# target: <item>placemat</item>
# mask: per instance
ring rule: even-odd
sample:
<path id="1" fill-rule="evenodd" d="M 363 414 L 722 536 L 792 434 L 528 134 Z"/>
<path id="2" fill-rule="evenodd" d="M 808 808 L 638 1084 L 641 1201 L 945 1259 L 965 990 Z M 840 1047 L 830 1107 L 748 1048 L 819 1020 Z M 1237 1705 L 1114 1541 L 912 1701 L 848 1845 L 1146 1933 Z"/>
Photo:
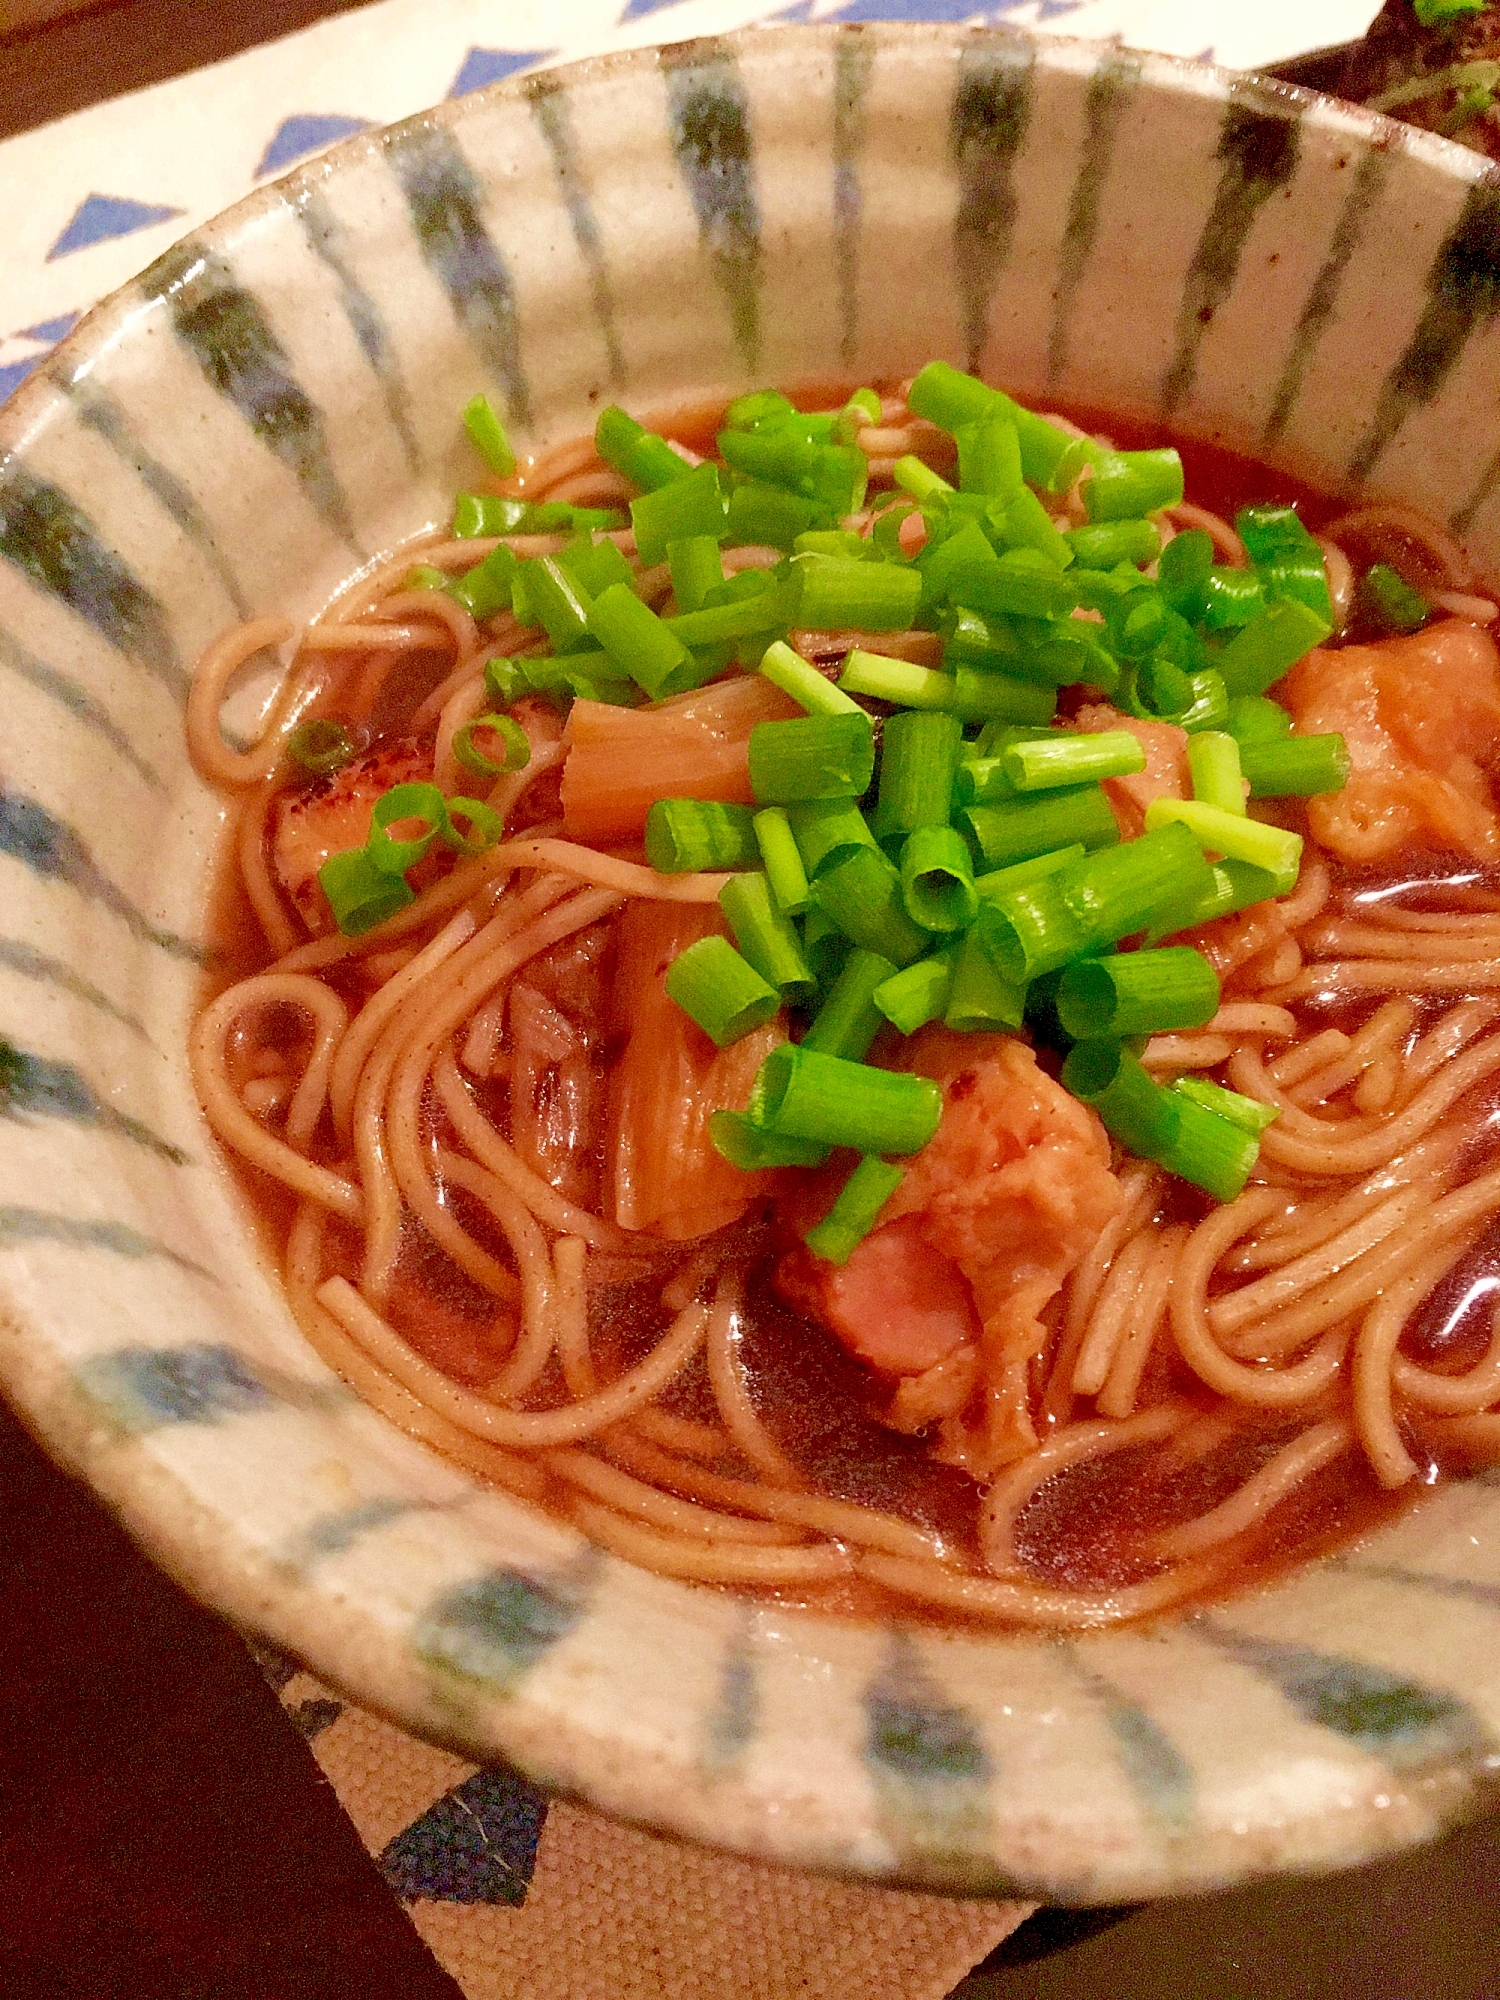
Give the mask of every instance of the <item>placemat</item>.
<path id="1" fill-rule="evenodd" d="M 286 39 L 0 143 L 0 401 L 12 392 L 89 307 L 201 221 L 329 144 L 534 66 L 614 49 L 707 34 L 762 22 L 918 19 L 1005 22 L 1251 67 L 1363 34 L 1377 0 L 1010 0 L 980 8 L 964 0 L 792 0 L 533 0 L 382 0 Z M 1026 1917 L 1025 1903 L 970 1902 L 848 1885 L 677 1845 L 545 1797 L 514 1772 L 472 1767 L 341 1701 L 290 1660 L 262 1651 L 261 1663 L 385 1878 L 424 1939 L 471 2000 L 930 2000 L 939 2000 Z"/>

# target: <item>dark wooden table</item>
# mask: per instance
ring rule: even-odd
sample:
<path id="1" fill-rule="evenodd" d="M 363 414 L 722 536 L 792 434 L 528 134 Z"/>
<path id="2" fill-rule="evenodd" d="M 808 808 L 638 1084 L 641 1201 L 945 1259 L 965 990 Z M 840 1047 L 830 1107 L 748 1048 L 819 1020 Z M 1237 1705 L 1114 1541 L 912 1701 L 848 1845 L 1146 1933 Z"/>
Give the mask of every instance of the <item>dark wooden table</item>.
<path id="1" fill-rule="evenodd" d="M 458 2000 L 459 1989 L 425 1950 L 240 1639 L 147 1565 L 95 1500 L 58 1472 L 0 1406 L 0 2000 Z M 954 2000 L 1500 2000 L 1500 1818 L 1400 1860 L 1342 1878 L 1273 1885 L 1128 1913 L 1042 1911 L 963 1984 Z M 0 0 L 0 138 L 345 11 L 344 0 L 113 0 Z"/>

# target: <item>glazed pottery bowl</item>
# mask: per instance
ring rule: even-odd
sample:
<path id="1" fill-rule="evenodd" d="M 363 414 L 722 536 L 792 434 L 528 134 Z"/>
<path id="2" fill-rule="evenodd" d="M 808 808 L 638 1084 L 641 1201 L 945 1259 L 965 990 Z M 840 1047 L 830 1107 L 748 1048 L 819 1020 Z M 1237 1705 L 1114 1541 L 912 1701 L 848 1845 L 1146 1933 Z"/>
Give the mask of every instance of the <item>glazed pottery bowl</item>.
<path id="1" fill-rule="evenodd" d="M 1353 1862 L 1425 1837 L 1484 1804 L 1500 1757 L 1500 1488 L 1454 1483 L 1354 1551 L 1211 1610 L 1060 1643 L 1042 1636 L 845 1624 L 645 1575 L 451 1467 L 363 1406 L 312 1354 L 293 1323 L 195 1104 L 184 1057 L 223 813 L 184 756 L 183 691 L 199 648 L 247 611 L 314 613 L 361 564 L 444 515 L 470 464 L 455 414 L 479 388 L 499 399 L 527 450 L 581 432 L 610 399 L 641 409 L 767 382 L 898 375 L 943 354 L 1029 396 L 1160 416 L 1326 483 L 1400 495 L 1465 533 L 1483 571 L 1500 574 L 1500 200 L 1477 156 L 1346 107 L 1181 62 L 999 32 L 897 27 L 774 30 L 610 58 L 503 86 L 333 151 L 196 234 L 94 314 L 0 415 L 0 670 L 7 719 L 0 773 L 1 1377 L 29 1424 L 190 1590 L 405 1727 L 654 1827 L 794 1864 L 943 1889 L 1101 1902 Z"/>

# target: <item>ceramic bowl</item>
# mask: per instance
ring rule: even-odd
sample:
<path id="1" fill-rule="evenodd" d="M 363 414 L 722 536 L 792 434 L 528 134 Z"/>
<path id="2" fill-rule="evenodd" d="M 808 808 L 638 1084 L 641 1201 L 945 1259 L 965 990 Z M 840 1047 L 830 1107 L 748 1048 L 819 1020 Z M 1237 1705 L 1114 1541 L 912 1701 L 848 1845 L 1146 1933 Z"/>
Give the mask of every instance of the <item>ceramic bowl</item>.
<path id="1" fill-rule="evenodd" d="M 650 408 L 697 391 L 901 372 L 943 354 L 1029 395 L 1158 415 L 1326 482 L 1404 496 L 1466 534 L 1483 570 L 1500 574 L 1500 198 L 1479 157 L 1339 104 L 1173 60 L 997 31 L 895 26 L 778 29 L 607 58 L 511 83 L 338 148 L 199 231 L 96 312 L 0 414 L 0 881 L 0 1105 L 0 1376 L 39 1437 L 99 1491 L 153 1556 L 207 1602 L 407 1728 L 653 1827 L 785 1862 L 909 1885 L 1098 1902 L 1351 1863 L 1426 1837 L 1486 1802 L 1500 1759 L 1500 1490 L 1482 1480 L 1448 1486 L 1356 1550 L 1214 1609 L 1077 1640 L 845 1624 L 644 1575 L 450 1467 L 363 1406 L 310 1353 L 282 1301 L 190 1091 L 183 1048 L 200 976 L 210 867 L 225 815 L 185 760 L 182 697 L 196 652 L 238 614 L 284 606 L 311 616 L 359 565 L 442 516 L 469 463 L 455 414 L 478 388 L 500 397 L 528 449 L 589 429 L 603 400 Z"/>

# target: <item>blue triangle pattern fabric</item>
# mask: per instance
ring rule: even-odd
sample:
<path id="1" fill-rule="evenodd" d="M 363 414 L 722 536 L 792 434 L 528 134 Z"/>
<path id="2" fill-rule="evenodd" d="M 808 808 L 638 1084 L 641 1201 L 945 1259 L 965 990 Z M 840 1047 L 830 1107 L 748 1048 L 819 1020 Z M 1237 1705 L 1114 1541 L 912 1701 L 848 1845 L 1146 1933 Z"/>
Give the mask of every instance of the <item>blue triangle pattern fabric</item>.
<path id="1" fill-rule="evenodd" d="M 38 353 L 7 364 L 0 364 L 0 405 L 16 390 L 43 357 Z"/>
<path id="2" fill-rule="evenodd" d="M 255 171 L 256 179 L 278 171 L 338 140 L 368 129 L 369 120 L 340 114 L 295 114 L 283 120 L 271 138 Z"/>
<path id="3" fill-rule="evenodd" d="M 545 1797 L 516 1772 L 485 1768 L 439 1798 L 424 1814 L 392 1839 L 377 1860 L 390 1887 L 406 1901 L 437 1901 L 517 1907 L 524 1903 L 534 1872 L 537 1844 L 548 1811 Z"/>
<path id="4" fill-rule="evenodd" d="M 51 344 L 59 342 L 69 334 L 82 316 L 77 312 L 69 312 L 22 330 L 16 337 Z"/>
<path id="5" fill-rule="evenodd" d="M 48 252 L 46 261 L 50 262 L 105 241 L 117 239 L 169 220 L 184 212 L 176 207 L 143 203 L 135 200 L 91 193 L 79 206 Z"/>
<path id="6" fill-rule="evenodd" d="M 519 71 L 550 59 L 556 52 L 552 50 L 506 50 L 470 47 L 448 93 L 450 99 L 461 97 L 505 78 Z"/>

